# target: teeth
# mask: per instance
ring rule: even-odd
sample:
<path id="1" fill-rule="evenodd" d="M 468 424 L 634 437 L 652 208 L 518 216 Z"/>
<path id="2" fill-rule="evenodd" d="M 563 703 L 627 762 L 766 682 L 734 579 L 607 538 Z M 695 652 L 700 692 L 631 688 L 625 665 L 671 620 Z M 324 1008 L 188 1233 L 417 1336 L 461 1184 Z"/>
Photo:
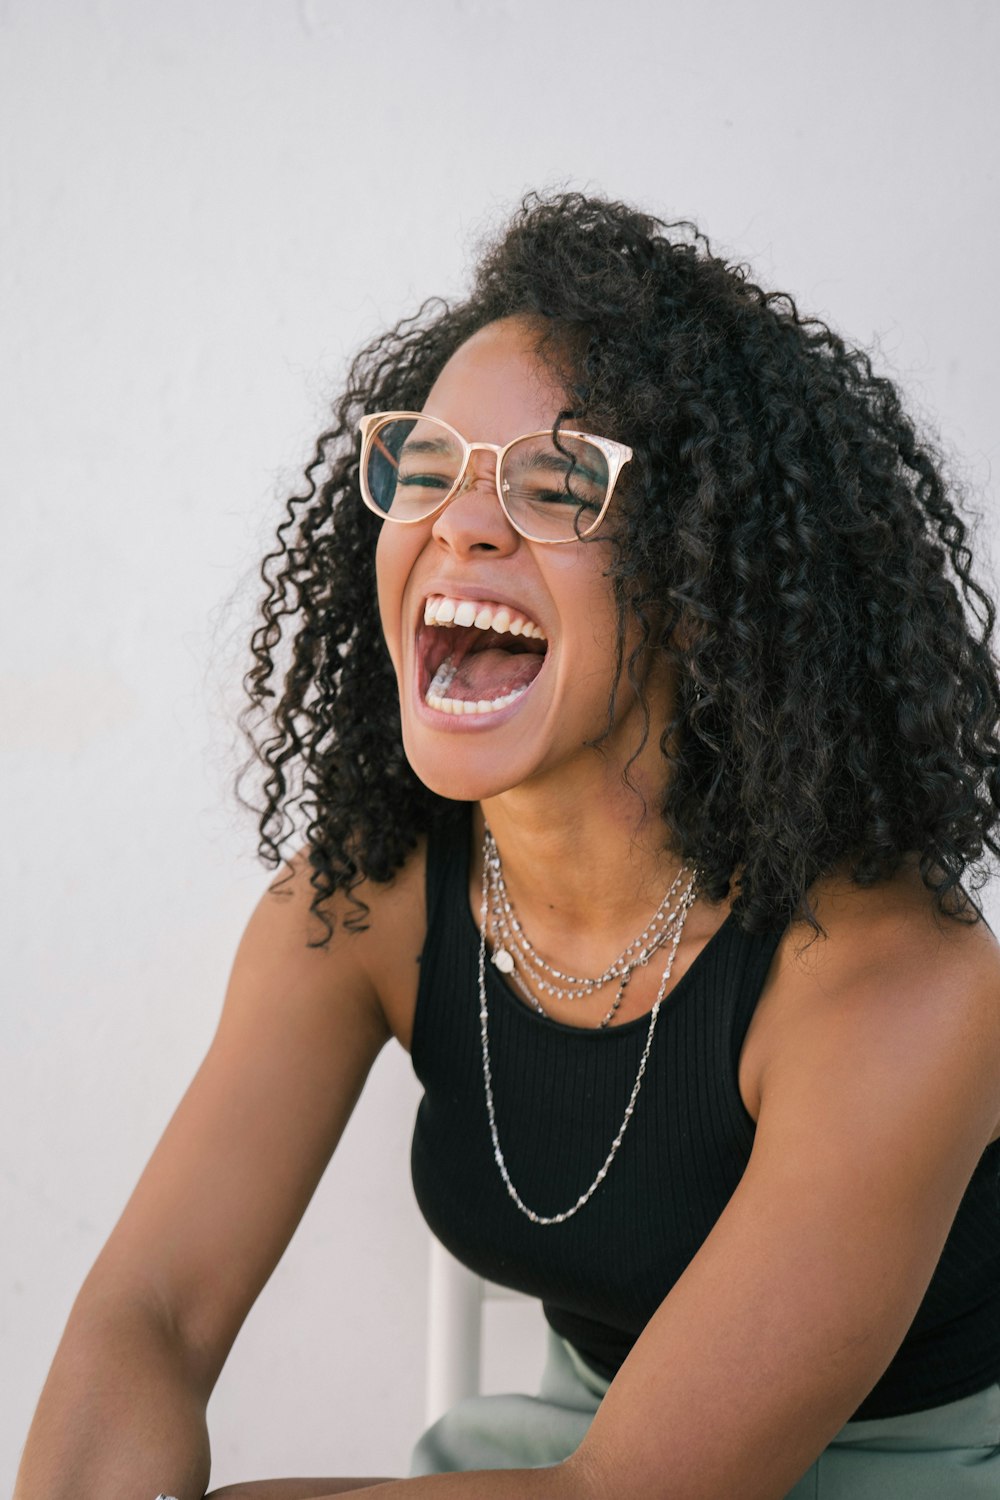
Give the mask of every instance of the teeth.
<path id="1" fill-rule="evenodd" d="M 492 629 L 498 633 L 507 633 L 533 639 L 546 640 L 544 631 L 536 624 L 525 617 L 515 613 L 507 606 L 480 603 L 443 596 L 431 596 L 425 601 L 424 623 L 428 625 L 444 626 L 453 624 L 457 626 L 473 626 L 482 630 Z"/>
<path id="2" fill-rule="evenodd" d="M 450 699 L 435 691 L 440 673 L 440 669 L 425 696 L 425 701 L 435 710 L 449 714 L 472 715 L 482 715 L 494 713 L 512 703 L 526 692 L 530 684 L 523 686 L 500 698 L 492 701 L 480 700 L 479 701 Z"/>

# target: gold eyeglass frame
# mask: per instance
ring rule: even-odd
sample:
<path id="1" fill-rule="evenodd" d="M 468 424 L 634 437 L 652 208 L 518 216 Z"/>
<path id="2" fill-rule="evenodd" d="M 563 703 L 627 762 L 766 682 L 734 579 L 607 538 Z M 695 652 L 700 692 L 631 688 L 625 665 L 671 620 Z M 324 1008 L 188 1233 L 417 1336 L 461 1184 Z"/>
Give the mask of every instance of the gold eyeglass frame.
<path id="1" fill-rule="evenodd" d="M 589 441 L 599 449 L 608 465 L 607 494 L 598 514 L 588 527 L 571 537 L 545 538 L 530 535 L 514 520 L 507 509 L 499 478 L 504 457 L 512 447 L 528 438 L 553 436 L 552 428 L 523 434 L 503 446 L 480 442 L 470 443 L 448 422 L 422 412 L 389 411 L 365 415 L 357 426 L 362 438 L 359 474 L 362 497 L 366 505 L 382 520 L 404 525 L 421 524 L 437 516 L 465 487 L 471 456 L 476 451 L 488 451 L 495 455 L 494 483 L 502 513 L 516 532 L 526 540 L 542 545 L 570 544 L 593 534 L 601 524 L 610 504 L 620 472 L 633 457 L 633 450 L 627 445 L 583 431 L 559 428 L 557 436 Z M 462 446 L 463 457 L 455 484 L 432 509 L 420 516 L 407 518 L 391 515 L 378 506 L 368 488 L 366 473 L 371 441 L 376 427 L 390 420 L 408 420 L 436 422 L 452 434 Z"/>

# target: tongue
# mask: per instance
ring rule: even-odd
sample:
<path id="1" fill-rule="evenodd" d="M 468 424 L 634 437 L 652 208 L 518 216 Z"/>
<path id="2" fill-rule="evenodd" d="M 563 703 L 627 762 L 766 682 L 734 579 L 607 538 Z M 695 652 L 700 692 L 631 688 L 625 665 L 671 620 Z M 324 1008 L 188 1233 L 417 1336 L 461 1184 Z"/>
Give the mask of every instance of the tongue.
<path id="1" fill-rule="evenodd" d="M 486 649 L 466 656 L 461 662 L 447 691 L 448 698 L 466 701 L 492 701 L 530 683 L 540 671 L 544 658 L 540 654 L 493 649 Z"/>

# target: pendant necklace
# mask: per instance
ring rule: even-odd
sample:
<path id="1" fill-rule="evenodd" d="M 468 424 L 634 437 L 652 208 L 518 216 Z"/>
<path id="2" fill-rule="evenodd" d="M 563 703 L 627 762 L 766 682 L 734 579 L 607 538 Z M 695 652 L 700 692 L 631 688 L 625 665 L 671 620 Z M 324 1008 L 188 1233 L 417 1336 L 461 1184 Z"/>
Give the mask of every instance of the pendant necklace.
<path id="1" fill-rule="evenodd" d="M 611 1006 L 597 1025 L 603 1029 L 610 1025 L 618 1011 L 634 969 L 647 966 L 651 956 L 671 938 L 682 915 L 680 902 L 676 909 L 670 910 L 669 904 L 685 873 L 683 868 L 675 878 L 646 927 L 598 977 L 574 976 L 550 966 L 534 948 L 520 924 L 507 891 L 498 850 L 488 824 L 484 836 L 484 856 L 488 869 L 488 895 L 494 946 L 492 956 L 493 965 L 510 980 L 538 1013 L 548 1015 L 534 988 L 555 999 L 572 1001 L 585 999 L 615 979 L 617 986 Z"/>

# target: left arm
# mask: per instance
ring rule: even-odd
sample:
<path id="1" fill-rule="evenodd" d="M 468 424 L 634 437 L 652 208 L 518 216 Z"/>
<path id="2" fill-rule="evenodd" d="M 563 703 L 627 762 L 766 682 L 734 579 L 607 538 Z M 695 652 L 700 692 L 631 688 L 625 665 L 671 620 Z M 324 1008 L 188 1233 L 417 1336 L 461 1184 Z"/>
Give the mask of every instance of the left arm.
<path id="1" fill-rule="evenodd" d="M 550 1468 L 464 1473 L 390 1482 L 354 1493 L 402 1500 L 602 1500 L 610 1495 L 645 1500 L 780 1500 L 847 1421 L 889 1364 L 920 1306 L 974 1165 L 996 1130 L 1000 1113 L 1000 968 L 995 941 L 974 939 L 934 947 L 935 932 L 914 944 L 912 927 L 899 947 L 847 983 L 805 984 L 762 1074 L 760 1112 L 752 1157 L 739 1186 L 703 1246 L 647 1325 L 610 1387 L 580 1448 L 565 1462 Z"/>

